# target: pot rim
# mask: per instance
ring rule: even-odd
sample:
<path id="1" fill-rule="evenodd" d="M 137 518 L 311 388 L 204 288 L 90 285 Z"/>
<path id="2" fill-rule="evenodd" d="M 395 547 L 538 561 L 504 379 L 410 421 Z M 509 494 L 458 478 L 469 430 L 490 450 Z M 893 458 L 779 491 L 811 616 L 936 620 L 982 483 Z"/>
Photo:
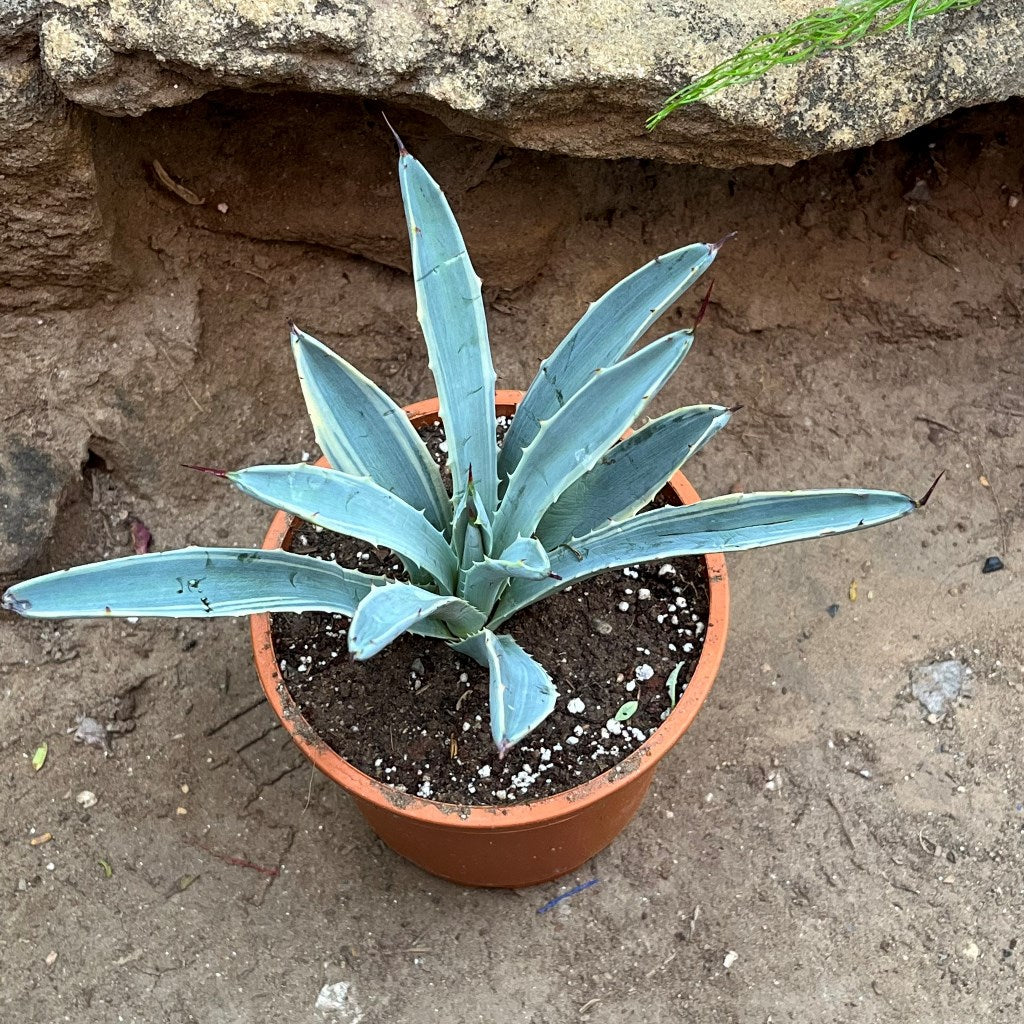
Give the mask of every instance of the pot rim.
<path id="1" fill-rule="evenodd" d="M 384 810 L 427 824 L 449 824 L 456 818 L 460 827 L 482 831 L 541 826 L 572 815 L 602 799 L 609 791 L 628 785 L 638 773 L 649 773 L 686 732 L 712 688 L 723 656 L 729 616 L 729 586 L 723 554 L 705 554 L 709 585 L 709 607 L 703 646 L 694 674 L 670 715 L 642 745 L 604 773 L 574 788 L 534 800 L 494 806 L 444 803 L 401 792 L 361 772 L 326 744 L 299 712 L 279 671 L 271 634 L 269 613 L 249 616 L 257 671 L 269 703 L 297 746 L 315 766 L 355 797 Z M 281 510 L 274 517 L 262 545 L 263 549 L 280 549 L 294 518 Z M 438 417 L 438 400 L 432 399 L 407 406 L 404 411 L 417 426 L 431 422 Z M 520 391 L 498 390 L 494 396 L 497 415 L 513 413 L 523 396 Z M 668 484 L 684 505 L 700 499 L 681 472 L 675 472 Z"/>

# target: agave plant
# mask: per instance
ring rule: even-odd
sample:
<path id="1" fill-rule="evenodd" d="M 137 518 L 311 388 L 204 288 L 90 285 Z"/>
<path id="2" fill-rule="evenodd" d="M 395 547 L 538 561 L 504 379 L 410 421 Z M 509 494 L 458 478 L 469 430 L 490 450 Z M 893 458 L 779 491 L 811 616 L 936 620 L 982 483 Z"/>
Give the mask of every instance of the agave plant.
<path id="1" fill-rule="evenodd" d="M 496 441 L 495 382 L 480 287 L 449 205 L 437 184 L 399 141 L 399 176 L 410 238 L 419 316 L 436 385 L 449 456 L 450 488 L 406 414 L 381 389 L 313 337 L 293 327 L 291 342 L 307 407 L 329 468 L 300 464 L 214 472 L 254 498 L 320 526 L 396 552 L 408 579 L 393 581 L 283 550 L 196 547 L 123 558 L 49 574 L 14 586 L 3 597 L 3 607 L 29 617 L 153 616 L 215 616 L 318 610 L 351 616 L 347 642 L 355 659 L 368 659 L 406 631 L 443 640 L 489 669 L 491 731 L 501 756 L 553 710 L 558 694 L 546 670 L 500 627 L 525 606 L 595 574 L 647 560 L 740 550 L 855 530 L 902 517 L 922 503 L 896 492 L 845 489 L 724 495 L 690 505 L 642 511 L 678 468 L 728 422 L 731 411 L 715 404 L 685 407 L 650 421 L 622 442 L 620 438 L 674 372 L 692 344 L 692 331 L 675 331 L 629 354 L 648 328 L 714 262 L 719 246 L 698 243 L 661 256 L 623 280 L 592 305 L 538 371 L 499 448 Z"/>

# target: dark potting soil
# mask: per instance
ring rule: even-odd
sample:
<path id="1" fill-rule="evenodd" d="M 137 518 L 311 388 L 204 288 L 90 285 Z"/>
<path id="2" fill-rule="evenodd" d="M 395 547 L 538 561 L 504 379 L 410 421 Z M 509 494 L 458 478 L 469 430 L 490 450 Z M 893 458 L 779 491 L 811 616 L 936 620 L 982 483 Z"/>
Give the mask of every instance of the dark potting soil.
<path id="1" fill-rule="evenodd" d="M 708 581 L 703 558 L 680 558 L 610 571 L 576 584 L 519 612 L 502 627 L 549 672 L 560 694 L 552 714 L 500 760 L 489 730 L 488 671 L 438 640 L 405 634 L 367 662 L 351 662 L 347 648 L 348 618 L 330 613 L 273 614 L 272 635 L 282 675 L 299 710 L 322 740 L 358 769 L 400 790 L 444 803 L 492 805 L 525 802 L 568 790 L 610 769 L 651 736 L 671 708 L 666 679 L 679 663 L 677 698 L 692 676 L 703 645 L 708 608 Z M 388 552 L 305 523 L 292 532 L 291 550 L 376 574 L 403 579 L 397 560 Z M 438 427 L 421 431 L 439 462 L 443 461 L 443 435 Z M 628 720 L 616 722 L 616 713 L 632 700 L 639 706 Z"/>

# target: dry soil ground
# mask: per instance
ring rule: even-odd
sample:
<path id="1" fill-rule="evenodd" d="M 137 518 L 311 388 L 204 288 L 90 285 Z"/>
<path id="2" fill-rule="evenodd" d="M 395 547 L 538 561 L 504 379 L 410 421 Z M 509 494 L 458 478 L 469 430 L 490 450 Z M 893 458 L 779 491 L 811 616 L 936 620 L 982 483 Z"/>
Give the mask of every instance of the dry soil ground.
<path id="1" fill-rule="evenodd" d="M 449 189 L 482 265 L 500 387 L 521 387 L 590 299 L 656 253 L 738 230 L 714 269 L 715 298 L 692 353 L 655 408 L 708 400 L 745 408 L 688 471 L 701 491 L 859 483 L 922 492 L 941 468 L 948 474 L 927 511 L 878 531 L 730 558 L 734 624 L 713 697 L 662 769 L 638 818 L 613 846 L 564 882 L 525 892 L 468 891 L 428 877 L 375 842 L 343 794 L 310 772 L 258 698 L 243 622 L 0 622 L 1 1021 L 167 1024 L 332 1020 L 313 1006 L 323 985 L 347 981 L 351 1002 L 332 1019 L 367 1024 L 509 1022 L 992 1022 L 1020 1020 L 1024 865 L 1024 586 L 1024 336 L 1024 108 L 1017 103 L 963 114 L 894 143 L 793 167 L 717 171 L 634 162 L 604 164 L 497 151 L 396 111 L 410 143 Z M 252 544 L 270 513 L 179 467 L 294 460 L 313 446 L 287 349 L 287 316 L 331 343 L 404 402 L 432 394 L 404 259 L 391 141 L 361 107 L 290 97 L 222 95 L 175 112 L 95 125 L 96 155 L 130 288 L 91 305 L 26 309 L 0 320 L 5 379 L 0 418 L 39 449 L 83 467 L 36 569 L 129 552 L 128 516 L 148 523 L 159 550 L 190 542 Z M 907 693 L 911 667 L 953 655 L 973 669 L 973 694 L 935 724 Z M 76 715 L 110 711 L 112 697 L 132 693 L 134 730 L 113 738 L 113 755 L 71 741 Z M 207 201 L 193 208 L 154 181 L 154 158 Z M 594 877 L 601 883 L 538 916 L 551 896 Z M 690 295 L 660 326 L 687 326 L 700 300 Z M 29 758 L 45 740 L 50 754 L 38 773 Z M 983 560 L 996 553 L 1007 568 L 983 576 Z M 75 800 L 86 789 L 99 801 L 84 811 Z"/>

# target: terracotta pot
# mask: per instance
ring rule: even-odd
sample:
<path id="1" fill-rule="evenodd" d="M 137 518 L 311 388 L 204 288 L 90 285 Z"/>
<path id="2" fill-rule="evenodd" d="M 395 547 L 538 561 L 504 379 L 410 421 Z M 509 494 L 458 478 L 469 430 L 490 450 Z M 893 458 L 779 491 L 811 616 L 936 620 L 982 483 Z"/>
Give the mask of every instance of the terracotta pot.
<path id="1" fill-rule="evenodd" d="M 608 845 L 636 813 L 650 785 L 657 764 L 686 731 L 711 690 L 723 653 L 728 621 L 728 585 L 723 555 L 706 555 L 710 587 L 710 605 L 704 647 L 694 675 L 674 710 L 651 738 L 619 764 L 593 780 L 560 794 L 509 806 L 467 806 L 439 803 L 400 792 L 358 771 L 319 739 L 298 711 L 280 675 L 272 644 L 269 615 L 250 617 L 257 670 L 269 702 L 296 744 L 321 772 L 345 788 L 378 836 L 392 849 L 429 872 L 462 885 L 517 888 L 545 882 L 571 872 Z M 262 547 L 272 549 L 285 545 L 293 520 L 283 512 L 276 515 Z M 435 399 L 405 409 L 416 426 L 431 424 L 438 417 Z M 679 472 L 669 483 L 681 503 L 698 501 L 696 492 Z M 508 391 L 496 393 L 498 414 L 512 414 L 522 394 Z"/>

